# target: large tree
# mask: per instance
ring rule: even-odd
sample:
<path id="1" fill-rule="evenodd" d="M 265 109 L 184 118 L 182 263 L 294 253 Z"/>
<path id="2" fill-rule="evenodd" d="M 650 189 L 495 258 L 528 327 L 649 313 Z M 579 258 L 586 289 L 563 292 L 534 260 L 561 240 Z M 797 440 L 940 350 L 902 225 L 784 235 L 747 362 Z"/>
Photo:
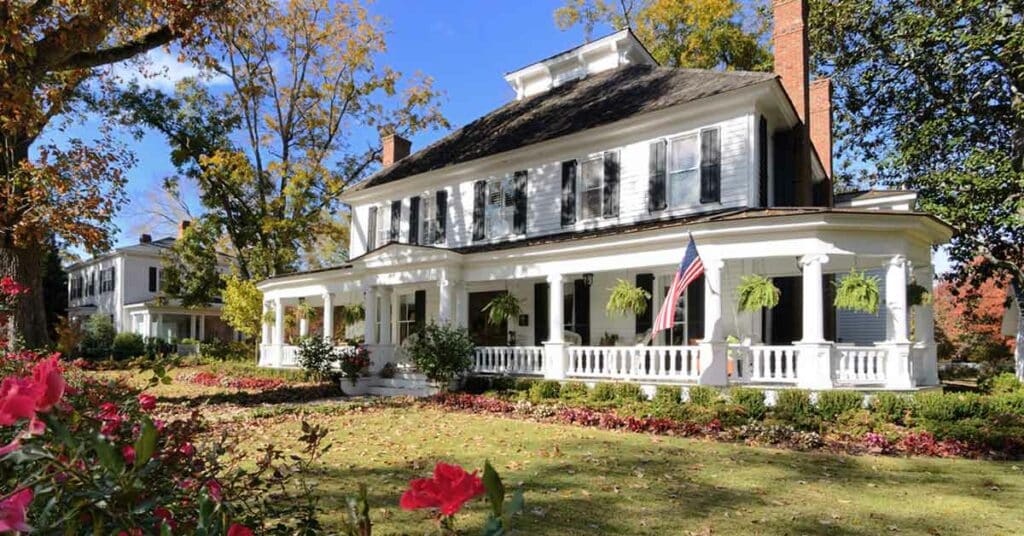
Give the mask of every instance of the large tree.
<path id="1" fill-rule="evenodd" d="M 0 275 L 11 275 L 31 289 L 31 294 L 20 302 L 13 320 L 26 343 L 33 346 L 48 343 L 39 270 L 44 240 L 53 232 L 66 244 L 83 246 L 94 251 L 110 245 L 111 217 L 124 198 L 122 170 L 132 162 L 131 156 L 106 133 L 92 144 L 76 139 L 40 147 L 34 146 L 54 119 L 72 112 L 102 67 L 130 59 L 181 37 L 191 42 L 203 39 L 197 21 L 223 8 L 223 2 L 134 0 L 8 0 L 0 3 Z"/>
<path id="2" fill-rule="evenodd" d="M 580 25 L 588 40 L 598 25 L 616 29 L 630 27 L 661 64 L 674 67 L 739 69 L 744 70 L 770 70 L 773 60 L 765 47 L 767 26 L 762 4 L 745 4 L 736 0 L 567 0 L 555 12 L 555 20 L 558 27 L 566 29 Z"/>
<path id="3" fill-rule="evenodd" d="M 994 2 L 987 0 L 811 0 L 811 50 L 818 72 L 832 77 L 835 94 L 837 151 L 841 161 L 839 173 L 858 174 L 860 181 L 917 189 L 924 209 L 937 214 L 954 227 L 955 235 L 949 249 L 957 283 L 979 287 L 988 279 L 1008 284 L 1019 301 L 1024 302 L 1024 1 Z M 1024 378 L 1024 353 L 1018 344 L 1017 372 Z"/>
<path id="4" fill-rule="evenodd" d="M 375 169 L 380 156 L 379 132 L 393 132 L 407 137 L 424 129 L 447 126 L 437 107 L 437 93 L 427 77 L 403 78 L 399 72 L 376 64 L 386 47 L 383 24 L 360 4 L 319 0 L 294 0 L 287 3 L 268 3 L 246 16 L 218 26 L 203 58 L 206 68 L 230 82 L 228 91 L 215 91 L 198 81 L 185 81 L 172 96 L 151 89 L 128 96 L 128 122 L 149 125 L 166 135 L 182 178 L 196 181 L 206 213 L 201 218 L 227 235 L 242 278 L 261 278 L 296 269 L 329 239 L 337 245 L 347 237 L 347 223 L 339 198 L 344 189 Z"/>

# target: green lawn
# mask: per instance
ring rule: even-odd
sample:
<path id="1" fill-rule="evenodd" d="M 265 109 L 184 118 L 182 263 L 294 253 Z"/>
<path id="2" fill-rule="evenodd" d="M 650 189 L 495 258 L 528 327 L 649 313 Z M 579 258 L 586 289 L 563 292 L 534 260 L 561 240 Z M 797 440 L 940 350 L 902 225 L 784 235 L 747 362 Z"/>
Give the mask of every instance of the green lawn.
<path id="1" fill-rule="evenodd" d="M 422 534 L 430 524 L 426 512 L 404 512 L 396 506 L 409 479 L 428 475 L 437 459 L 478 468 L 489 458 L 510 487 L 522 484 L 528 506 L 515 525 L 521 534 L 813 534 L 866 535 L 887 534 L 958 535 L 1021 534 L 1024 530 L 1024 464 L 918 458 L 914 459 L 805 453 L 515 420 L 495 416 L 454 413 L 410 405 L 347 413 L 323 413 L 340 402 L 331 399 L 302 405 L 270 405 L 258 396 L 178 384 L 159 387 L 154 391 L 173 406 L 199 404 L 211 395 L 218 395 L 204 413 L 229 419 L 242 444 L 257 445 L 270 441 L 294 446 L 302 418 L 328 427 L 331 446 L 318 474 L 330 527 L 339 524 L 344 496 L 366 481 L 371 494 L 374 534 Z M 466 534 L 476 534 L 486 507 L 478 500 L 460 518 L 459 526 Z M 277 411 L 280 415 L 259 417 Z"/>

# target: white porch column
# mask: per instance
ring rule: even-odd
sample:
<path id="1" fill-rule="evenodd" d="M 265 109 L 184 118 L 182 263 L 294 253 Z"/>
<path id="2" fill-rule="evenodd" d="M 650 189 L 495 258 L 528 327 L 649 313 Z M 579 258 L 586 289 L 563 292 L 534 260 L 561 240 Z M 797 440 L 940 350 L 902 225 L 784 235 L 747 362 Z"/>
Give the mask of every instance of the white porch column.
<path id="1" fill-rule="evenodd" d="M 939 385 L 937 366 L 937 350 L 934 338 L 934 311 L 932 301 L 928 301 L 914 307 L 915 315 L 915 338 L 922 354 L 922 367 L 921 376 L 925 385 Z M 914 270 L 916 282 L 933 294 L 934 286 L 933 266 L 929 264 Z"/>
<path id="2" fill-rule="evenodd" d="M 545 378 L 559 380 L 564 378 L 566 370 L 565 347 L 563 335 L 564 325 L 563 297 L 564 291 L 564 276 L 559 273 L 547 275 L 549 287 L 548 299 L 549 305 L 549 339 L 543 343 L 545 350 L 544 358 Z"/>
<path id="3" fill-rule="evenodd" d="M 169 342 L 168 339 L 163 332 L 164 327 L 163 314 L 161 313 L 157 315 L 156 325 L 157 325 L 156 333 L 157 331 L 157 337 L 165 341 Z"/>
<path id="4" fill-rule="evenodd" d="M 364 309 L 365 313 L 364 332 L 364 343 L 368 345 L 378 344 L 376 331 L 377 323 L 377 287 L 373 286 L 365 285 L 363 293 L 364 295 Z"/>
<path id="5" fill-rule="evenodd" d="M 304 338 L 308 336 L 309 327 L 309 323 L 308 318 L 305 314 L 301 314 L 299 320 L 299 337 Z M 299 298 L 299 305 L 306 303 L 304 298 Z"/>
<path id="6" fill-rule="evenodd" d="M 454 286 L 454 293 L 453 304 L 454 310 L 453 315 L 456 327 L 463 328 L 468 328 L 468 292 L 465 282 L 459 281 Z"/>
<path id="7" fill-rule="evenodd" d="M 197 332 L 196 323 L 196 315 L 189 315 L 189 333 L 188 338 L 192 339 L 196 339 L 196 330 Z"/>
<path id="8" fill-rule="evenodd" d="M 885 296 L 886 316 L 886 329 L 888 354 L 886 361 L 886 387 L 892 389 L 905 389 L 913 387 L 913 380 L 910 361 L 911 343 L 908 336 L 907 279 L 907 259 L 901 255 L 895 255 L 886 264 Z"/>
<path id="9" fill-rule="evenodd" d="M 380 344 L 386 344 L 397 345 L 399 332 L 397 324 L 398 298 L 398 294 L 390 287 L 380 287 L 379 291 L 381 298 L 381 323 Z"/>
<path id="10" fill-rule="evenodd" d="M 271 324 L 266 321 L 267 313 L 270 309 L 270 302 L 264 299 L 263 303 L 261 319 L 262 326 L 261 339 L 260 344 L 265 345 L 272 344 L 272 331 Z"/>
<path id="11" fill-rule="evenodd" d="M 275 320 L 273 328 L 273 344 L 279 346 L 284 344 L 284 305 L 281 298 L 274 298 L 274 314 Z"/>
<path id="12" fill-rule="evenodd" d="M 197 321 L 198 323 L 198 338 L 201 342 L 205 340 L 205 325 L 206 315 L 198 315 Z"/>
<path id="13" fill-rule="evenodd" d="M 323 307 L 323 337 L 326 342 L 331 343 L 334 337 L 334 313 L 333 294 L 328 292 L 322 295 Z"/>
<path id="14" fill-rule="evenodd" d="M 705 337 L 699 344 L 700 350 L 700 370 L 698 380 L 698 384 L 725 386 L 728 382 L 727 347 L 723 332 L 722 309 L 723 293 L 721 275 L 724 262 L 718 259 L 706 259 L 704 263 L 704 315 Z"/>
<path id="15" fill-rule="evenodd" d="M 438 279 L 439 293 L 438 324 L 447 325 L 453 321 L 452 308 L 453 292 L 452 283 L 447 277 L 447 272 L 444 276 Z"/>
<path id="16" fill-rule="evenodd" d="M 823 254 L 808 254 L 801 258 L 799 263 L 802 269 L 802 340 L 795 344 L 797 353 L 797 377 L 799 386 L 808 389 L 829 389 L 833 387 L 832 372 L 832 357 L 833 343 L 824 339 L 824 315 L 823 265 L 828 262 L 828 256 Z"/>
<path id="17" fill-rule="evenodd" d="M 152 321 L 150 313 L 147 312 L 142 315 L 142 320 L 141 333 L 144 338 L 152 337 Z"/>

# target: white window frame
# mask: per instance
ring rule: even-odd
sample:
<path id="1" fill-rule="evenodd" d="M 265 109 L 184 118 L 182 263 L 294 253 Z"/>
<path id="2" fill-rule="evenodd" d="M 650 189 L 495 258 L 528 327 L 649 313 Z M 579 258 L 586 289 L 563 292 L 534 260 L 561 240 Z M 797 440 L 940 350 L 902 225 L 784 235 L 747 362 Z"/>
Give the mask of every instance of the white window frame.
<path id="1" fill-rule="evenodd" d="M 403 343 L 414 331 L 416 322 L 415 313 L 415 293 L 399 294 L 397 302 L 398 307 L 397 314 L 398 344 Z M 406 307 L 406 311 L 402 310 Z M 405 312 L 409 314 L 402 314 Z"/>
<path id="2" fill-rule="evenodd" d="M 436 198 L 434 192 L 429 192 L 421 195 L 420 206 L 418 240 L 420 245 L 433 245 L 437 243 L 437 211 Z"/>
<path id="3" fill-rule="evenodd" d="M 377 206 L 377 212 L 375 248 L 379 248 L 391 241 L 390 233 L 391 229 L 391 217 L 390 219 L 391 205 L 390 201 Z"/>
<path id="4" fill-rule="evenodd" d="M 604 212 L 604 191 L 605 179 L 604 152 L 594 154 L 590 154 L 576 159 L 577 164 L 576 191 L 576 215 L 577 223 L 598 221 L 603 218 Z M 585 194 L 587 191 L 584 175 L 584 170 L 587 163 L 593 161 L 599 162 L 597 168 L 600 173 L 600 178 L 596 187 L 589 190 L 597 190 L 598 194 L 599 204 L 597 214 L 590 217 L 586 217 L 584 211 L 584 206 Z"/>
<path id="5" fill-rule="evenodd" d="M 507 174 L 499 177 L 493 177 L 486 179 L 486 184 L 484 210 L 484 235 L 486 239 L 497 239 L 517 236 L 514 227 L 515 201 L 515 191 L 513 175 Z M 492 189 L 493 185 L 500 185 L 500 190 L 496 193 L 501 197 L 498 204 L 492 203 Z M 506 228 L 503 232 L 495 232 L 498 225 L 497 219 L 504 219 Z"/>
<path id="6" fill-rule="evenodd" d="M 688 345 L 689 291 L 692 286 L 685 290 L 677 303 L 677 311 L 671 328 L 663 332 L 661 336 L 666 345 L 675 345 L 673 342 L 678 331 L 682 330 L 682 342 L 680 345 Z M 666 299 L 668 291 L 676 274 L 668 274 L 658 277 L 660 293 L 659 295 L 661 300 L 655 313 L 656 316 Z M 698 281 L 692 284 L 699 284 L 699 279 Z"/>
<path id="7" fill-rule="evenodd" d="M 701 172 L 704 159 L 703 149 L 701 140 L 703 132 L 715 130 L 719 131 L 718 141 L 721 146 L 723 139 L 720 125 L 691 130 L 670 137 L 662 138 L 666 143 L 665 170 L 665 193 L 666 211 L 671 210 L 692 208 L 714 204 L 712 203 L 700 203 Z M 672 181 L 672 174 L 691 170 L 695 172 L 695 202 L 689 203 L 673 204 Z M 673 142 L 689 137 L 693 137 L 697 156 L 695 167 L 677 170 L 671 169 L 671 163 L 673 159 Z"/>

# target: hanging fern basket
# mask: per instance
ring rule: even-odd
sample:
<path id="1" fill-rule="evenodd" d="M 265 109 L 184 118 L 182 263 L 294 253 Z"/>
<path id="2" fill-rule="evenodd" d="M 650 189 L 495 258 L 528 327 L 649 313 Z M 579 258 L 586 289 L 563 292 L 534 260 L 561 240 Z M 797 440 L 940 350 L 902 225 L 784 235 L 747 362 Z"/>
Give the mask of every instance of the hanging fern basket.
<path id="1" fill-rule="evenodd" d="M 852 270 L 835 285 L 836 292 L 834 302 L 835 308 L 871 314 L 878 314 L 880 300 L 879 281 L 878 277 L 868 275 L 863 271 Z"/>
<path id="2" fill-rule="evenodd" d="M 738 304 L 740 311 L 748 311 L 752 312 L 764 309 L 770 309 L 778 305 L 781 295 L 781 290 L 768 278 L 757 274 L 743 276 L 737 290 L 738 298 Z"/>
<path id="3" fill-rule="evenodd" d="M 487 322 L 492 325 L 499 325 L 505 320 L 518 318 L 521 311 L 521 306 L 519 300 L 514 295 L 506 292 L 495 297 L 483 307 L 483 311 L 488 315 Z"/>
<path id="4" fill-rule="evenodd" d="M 913 282 L 907 285 L 907 299 L 910 306 L 918 306 L 931 304 L 932 300 L 931 292 L 924 286 L 916 282 Z"/>
<path id="5" fill-rule="evenodd" d="M 616 285 L 610 289 L 610 294 L 609 299 L 606 305 L 606 312 L 610 315 L 626 316 L 628 314 L 641 315 L 647 310 L 648 302 L 651 298 L 651 294 L 641 288 L 622 279 L 618 279 Z"/>

